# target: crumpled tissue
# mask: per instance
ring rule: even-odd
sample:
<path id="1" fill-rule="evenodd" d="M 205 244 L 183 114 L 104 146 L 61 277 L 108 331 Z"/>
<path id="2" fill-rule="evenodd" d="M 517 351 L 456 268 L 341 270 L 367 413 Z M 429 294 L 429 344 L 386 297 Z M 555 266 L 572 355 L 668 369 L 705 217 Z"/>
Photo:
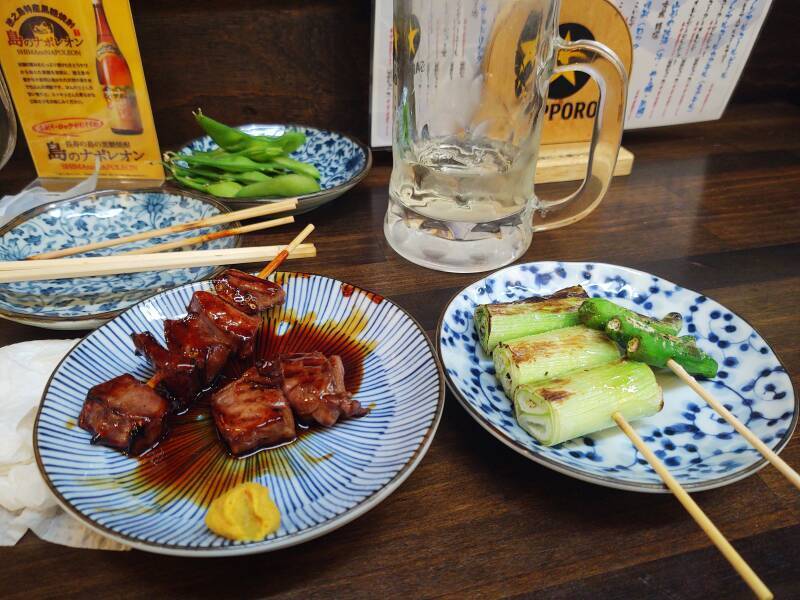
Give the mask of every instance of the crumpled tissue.
<path id="1" fill-rule="evenodd" d="M 30 529 L 42 540 L 73 547 L 126 551 L 127 547 L 93 532 L 65 512 L 59 505 L 42 478 L 35 461 L 32 436 L 34 422 L 42 394 L 51 374 L 61 360 L 78 340 L 49 340 L 24 342 L 0 348 L 0 453 L 0 545 L 14 545 Z"/>

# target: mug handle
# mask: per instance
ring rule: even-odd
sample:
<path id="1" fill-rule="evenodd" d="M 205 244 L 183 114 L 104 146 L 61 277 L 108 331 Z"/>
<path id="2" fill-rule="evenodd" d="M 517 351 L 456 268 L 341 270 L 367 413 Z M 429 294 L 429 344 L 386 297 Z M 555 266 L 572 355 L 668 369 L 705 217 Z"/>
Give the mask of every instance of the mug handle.
<path id="1" fill-rule="evenodd" d="M 586 175 L 578 190 L 565 198 L 549 201 L 539 200 L 533 223 L 533 231 L 541 231 L 566 226 L 578 221 L 588 215 L 600 203 L 610 184 L 616 163 L 623 130 L 628 83 L 625 68 L 614 52 L 601 43 L 586 40 L 566 41 L 557 36 L 554 42 L 556 51 L 579 51 L 584 55 L 579 61 L 554 67 L 554 74 L 570 71 L 581 71 L 592 77 L 598 85 L 600 92 L 597 114 L 595 118 Z"/>

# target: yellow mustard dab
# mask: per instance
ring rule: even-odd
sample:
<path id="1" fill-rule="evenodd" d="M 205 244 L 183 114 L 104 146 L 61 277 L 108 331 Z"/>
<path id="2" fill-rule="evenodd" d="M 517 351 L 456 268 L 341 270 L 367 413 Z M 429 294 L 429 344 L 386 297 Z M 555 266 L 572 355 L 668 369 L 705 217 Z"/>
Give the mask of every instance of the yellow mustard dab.
<path id="1" fill-rule="evenodd" d="M 205 518 L 205 523 L 209 529 L 220 536 L 239 541 L 259 541 L 277 530 L 280 524 L 280 514 L 278 508 L 270 497 L 268 488 L 258 483 L 249 482 L 239 484 L 213 500 Z"/>

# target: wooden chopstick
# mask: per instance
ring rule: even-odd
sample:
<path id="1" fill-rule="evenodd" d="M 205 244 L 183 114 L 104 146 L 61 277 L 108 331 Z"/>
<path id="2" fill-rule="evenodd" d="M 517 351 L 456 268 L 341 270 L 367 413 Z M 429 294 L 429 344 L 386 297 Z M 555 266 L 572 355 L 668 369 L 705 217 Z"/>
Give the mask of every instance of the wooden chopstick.
<path id="1" fill-rule="evenodd" d="M 132 255 L 136 255 L 156 253 L 192 245 L 199 244 L 234 235 L 243 234 L 292 223 L 294 222 L 294 217 L 290 216 L 277 219 L 269 220 L 247 225 L 182 239 L 172 242 L 168 242 L 151 246 L 147 246 L 119 254 Z"/>
<path id="2" fill-rule="evenodd" d="M 0 283 L 23 281 L 31 281 L 129 273 L 180 268 L 256 262 L 264 259 L 277 257 L 282 251 L 281 246 L 259 246 L 242 248 L 187 251 L 140 255 L 135 261 L 123 255 L 69 259 L 56 259 L 43 261 L 34 268 L 26 261 L 5 264 L 18 264 L 17 268 L 8 269 L 4 268 L 0 269 Z M 300 244 L 287 258 L 304 258 L 316 256 L 316 249 L 313 244 Z"/>
<path id="3" fill-rule="evenodd" d="M 683 506 L 747 584 L 758 598 L 766 600 L 773 598 L 773 594 L 691 497 L 671 474 L 665 466 L 655 455 L 631 426 L 621 413 L 616 412 L 611 416 L 615 422 L 649 463 Z"/>
<path id="4" fill-rule="evenodd" d="M 791 483 L 800 491 L 800 475 L 763 442 L 744 424 L 740 421 L 729 411 L 710 393 L 699 384 L 696 379 L 671 358 L 666 364 L 680 379 L 690 387 L 754 447 Z"/>
<path id="5" fill-rule="evenodd" d="M 146 231 L 115 239 L 109 239 L 80 246 L 37 254 L 27 257 L 27 260 L 37 260 L 57 258 L 122 244 L 200 228 L 283 212 L 297 208 L 297 197 L 273 203 L 269 203 L 246 209 L 221 214 L 211 217 L 190 222 L 178 224 L 164 228 Z"/>
<path id="6" fill-rule="evenodd" d="M 281 250 L 279 254 L 259 272 L 257 276 L 262 279 L 267 277 L 278 268 L 289 255 L 292 252 L 307 238 L 314 229 L 314 224 L 308 224 L 285 248 Z"/>

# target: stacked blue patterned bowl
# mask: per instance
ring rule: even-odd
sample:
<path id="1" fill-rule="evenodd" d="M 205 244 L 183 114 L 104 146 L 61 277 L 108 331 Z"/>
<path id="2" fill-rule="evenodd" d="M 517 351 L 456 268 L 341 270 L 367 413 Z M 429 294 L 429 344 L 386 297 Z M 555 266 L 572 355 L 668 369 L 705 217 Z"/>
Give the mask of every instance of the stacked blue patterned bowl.
<path id="1" fill-rule="evenodd" d="M 209 217 L 229 211 L 227 207 L 215 200 L 191 194 L 155 190 L 138 192 L 108 191 L 89 194 L 41 206 L 20 215 L 0 229 L 0 261 L 16 261 L 40 253 L 102 241 Z M 209 278 L 219 271 L 220 267 L 195 267 L 190 268 L 104 276 L 0 284 L 0 317 L 26 324 L 53 329 L 83 329 L 96 328 L 128 307 L 160 291 Z M 98 250 L 76 256 L 98 256 L 118 253 L 217 230 L 220 226 L 159 237 Z M 240 244 L 239 236 L 231 236 L 192 246 L 192 250 L 233 248 Z M 221 227 L 236 227 L 236 222 Z"/>

